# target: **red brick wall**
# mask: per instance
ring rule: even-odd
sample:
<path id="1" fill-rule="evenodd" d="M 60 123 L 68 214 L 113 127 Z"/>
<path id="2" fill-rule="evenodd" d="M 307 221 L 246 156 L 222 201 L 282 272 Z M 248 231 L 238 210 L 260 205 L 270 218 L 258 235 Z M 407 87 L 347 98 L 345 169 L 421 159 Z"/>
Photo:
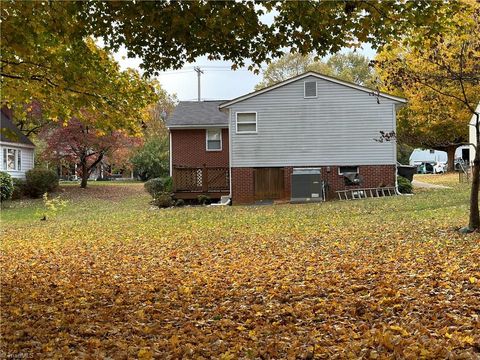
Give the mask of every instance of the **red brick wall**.
<path id="1" fill-rule="evenodd" d="M 229 142 L 228 129 L 222 129 L 222 151 L 206 151 L 206 129 L 186 129 L 184 130 L 171 130 L 172 142 L 172 162 L 173 166 L 202 166 L 205 164 L 208 166 L 229 166 Z"/>
<path id="2" fill-rule="evenodd" d="M 246 204 L 254 202 L 254 168 L 231 168 L 232 184 L 232 202 L 235 204 Z"/>
<path id="3" fill-rule="evenodd" d="M 344 177 L 338 174 L 339 166 L 321 167 L 321 178 L 328 183 L 327 194 L 327 199 L 337 199 L 336 191 L 358 187 L 363 188 L 375 188 L 381 186 L 394 186 L 395 182 L 396 170 L 395 165 L 359 165 L 359 173 L 363 178 L 362 184 L 358 186 L 346 186 L 344 182 Z M 232 198 L 233 204 L 242 204 L 254 202 L 254 189 L 253 168 L 232 168 Z M 290 199 L 291 193 L 291 175 L 294 167 L 284 167 L 284 189 L 285 199 Z M 319 167 L 317 166 L 304 166 L 307 167 Z"/>

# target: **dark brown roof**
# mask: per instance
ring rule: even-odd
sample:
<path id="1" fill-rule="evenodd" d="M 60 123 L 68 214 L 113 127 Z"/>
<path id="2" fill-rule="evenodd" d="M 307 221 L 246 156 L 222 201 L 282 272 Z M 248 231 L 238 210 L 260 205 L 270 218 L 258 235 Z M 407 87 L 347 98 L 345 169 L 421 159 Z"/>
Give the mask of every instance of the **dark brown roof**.
<path id="1" fill-rule="evenodd" d="M 6 112 L 1 108 L 0 115 L 0 129 L 1 127 L 0 136 L 0 141 L 7 142 L 25 144 L 23 145 L 35 146 L 18 128 L 12 121 Z"/>

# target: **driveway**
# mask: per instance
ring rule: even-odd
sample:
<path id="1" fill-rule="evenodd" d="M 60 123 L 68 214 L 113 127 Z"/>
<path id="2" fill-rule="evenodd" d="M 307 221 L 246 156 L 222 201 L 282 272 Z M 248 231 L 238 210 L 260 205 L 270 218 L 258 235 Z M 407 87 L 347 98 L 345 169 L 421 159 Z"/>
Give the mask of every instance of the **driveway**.
<path id="1" fill-rule="evenodd" d="M 449 189 L 452 187 L 441 185 L 433 184 L 419 181 L 414 179 L 411 184 L 415 187 L 419 188 L 438 189 Z"/>

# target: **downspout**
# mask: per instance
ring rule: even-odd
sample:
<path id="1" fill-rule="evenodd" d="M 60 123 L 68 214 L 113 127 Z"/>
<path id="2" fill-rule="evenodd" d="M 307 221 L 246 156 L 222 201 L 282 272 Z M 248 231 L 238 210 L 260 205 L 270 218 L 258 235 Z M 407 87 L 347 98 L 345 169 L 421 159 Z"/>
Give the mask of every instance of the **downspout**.
<path id="1" fill-rule="evenodd" d="M 397 139 L 395 136 L 395 141 L 393 142 L 394 150 L 395 170 L 395 191 L 396 195 L 403 196 L 411 196 L 414 194 L 403 194 L 399 191 L 398 184 L 398 171 L 397 150 Z M 395 132 L 395 134 L 397 134 L 396 123 L 396 105 L 394 104 L 392 105 L 393 117 L 393 128 Z"/>
<path id="2" fill-rule="evenodd" d="M 229 149 L 228 147 L 229 155 L 229 198 L 232 199 L 232 145 L 231 138 L 232 140 L 231 131 L 231 122 L 232 120 L 231 111 L 229 108 L 228 113 L 228 127 L 229 145 Z"/>
<path id="3" fill-rule="evenodd" d="M 169 131 L 169 173 L 171 178 L 173 176 L 173 172 L 172 155 L 172 134 L 170 128 Z"/>

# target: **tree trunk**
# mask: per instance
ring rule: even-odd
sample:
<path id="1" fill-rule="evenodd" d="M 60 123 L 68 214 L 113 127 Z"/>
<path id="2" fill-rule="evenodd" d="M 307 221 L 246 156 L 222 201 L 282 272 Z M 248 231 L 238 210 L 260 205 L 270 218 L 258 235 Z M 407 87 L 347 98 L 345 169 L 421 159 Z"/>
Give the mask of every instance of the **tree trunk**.
<path id="1" fill-rule="evenodd" d="M 85 160 L 81 162 L 82 176 L 81 181 L 81 185 L 80 183 L 81 188 L 86 188 L 89 175 L 89 173 L 87 167 L 86 160 Z"/>
<path id="2" fill-rule="evenodd" d="M 480 114 L 475 113 L 476 117 L 476 124 L 475 128 L 476 132 L 476 139 L 475 143 L 476 147 L 475 152 L 475 157 L 473 162 L 472 177 L 472 183 L 470 201 L 470 207 L 469 228 L 473 230 L 480 229 L 479 199 L 480 177 Z"/>
<path id="3" fill-rule="evenodd" d="M 446 148 L 447 156 L 447 172 L 451 172 L 455 171 L 455 152 L 457 147 L 455 146 L 449 146 Z"/>

